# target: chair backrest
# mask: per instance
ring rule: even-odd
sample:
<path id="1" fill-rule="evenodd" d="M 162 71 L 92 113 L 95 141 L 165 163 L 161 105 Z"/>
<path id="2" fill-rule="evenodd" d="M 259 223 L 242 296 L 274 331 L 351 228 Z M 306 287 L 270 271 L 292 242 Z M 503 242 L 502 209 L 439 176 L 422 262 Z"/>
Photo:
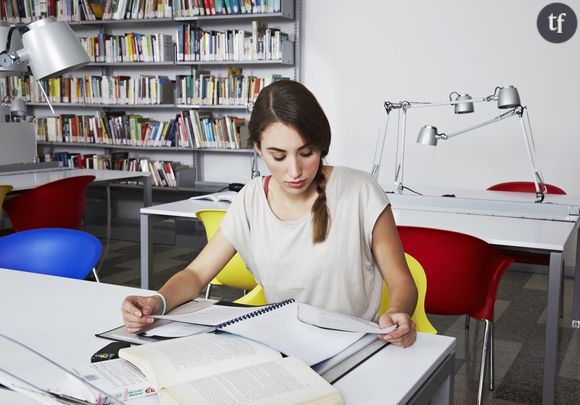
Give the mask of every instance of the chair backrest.
<path id="1" fill-rule="evenodd" d="M 516 182 L 509 182 L 501 183 L 490 186 L 487 190 L 499 191 L 518 192 L 522 192 L 535 193 L 535 184 L 532 182 L 527 182 L 520 181 Z M 564 190 L 554 185 L 549 184 L 545 183 L 546 188 L 548 194 L 554 194 L 565 195 L 566 193 Z"/>
<path id="2" fill-rule="evenodd" d="M 428 287 L 426 292 L 425 305 L 426 312 L 434 314 L 455 315 L 467 314 L 478 319 L 493 320 L 497 288 L 502 275 L 513 260 L 503 255 L 486 242 L 472 236 L 455 232 L 437 229 L 417 227 L 398 226 L 399 233 L 404 250 L 418 260 L 425 272 Z"/>
<path id="3" fill-rule="evenodd" d="M 11 221 L 13 227 L 16 232 L 30 229 L 43 228 L 62 228 L 79 229 L 83 218 L 87 186 L 94 180 L 96 176 L 75 176 L 51 182 L 27 191 L 14 198 L 7 200 L 4 205 L 4 209 Z"/>
<path id="4" fill-rule="evenodd" d="M 427 282 L 424 270 L 420 263 L 413 257 L 405 252 L 406 261 L 418 291 L 418 297 L 416 307 L 414 312 L 412 318 L 415 323 L 418 332 L 437 334 L 437 331 L 429 321 L 425 312 L 425 300 L 427 288 Z M 383 281 L 382 295 L 379 313 L 382 314 L 390 307 L 390 292 L 387 284 Z"/>
<path id="5" fill-rule="evenodd" d="M 246 266 L 240 255 L 237 252 L 216 277 L 219 282 L 225 285 L 246 290 L 252 290 L 257 284 L 254 278 Z M 196 212 L 196 216 L 204 225 L 208 242 L 217 231 L 226 212 L 225 210 L 219 210 L 209 209 L 207 210 L 201 210 Z"/>
<path id="6" fill-rule="evenodd" d="M 6 194 L 11 191 L 13 187 L 10 185 L 0 185 L 0 208 L 2 208 L 4 199 Z"/>
<path id="7" fill-rule="evenodd" d="M 249 292 L 240 298 L 234 301 L 234 303 L 254 306 L 258 306 L 267 305 L 267 301 L 264 290 L 262 286 L 258 284 Z"/>
<path id="8" fill-rule="evenodd" d="M 92 235 L 83 231 L 58 228 L 43 228 L 19 232 L 0 238 L 0 268 L 16 270 L 79 279 L 84 279 L 97 263 L 100 256 L 102 247 L 100 241 Z"/>

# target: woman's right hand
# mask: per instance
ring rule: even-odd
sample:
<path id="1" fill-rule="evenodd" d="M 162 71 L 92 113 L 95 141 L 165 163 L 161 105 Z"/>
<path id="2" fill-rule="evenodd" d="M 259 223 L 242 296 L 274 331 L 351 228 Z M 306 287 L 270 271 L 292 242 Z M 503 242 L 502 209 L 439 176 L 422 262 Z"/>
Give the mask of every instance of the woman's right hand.
<path id="1" fill-rule="evenodd" d="M 163 305 L 161 299 L 157 294 L 152 296 L 127 296 L 123 302 L 122 309 L 123 319 L 128 332 L 131 333 L 139 333 L 147 326 L 153 323 L 155 319 L 151 317 L 151 315 L 161 313 Z"/>

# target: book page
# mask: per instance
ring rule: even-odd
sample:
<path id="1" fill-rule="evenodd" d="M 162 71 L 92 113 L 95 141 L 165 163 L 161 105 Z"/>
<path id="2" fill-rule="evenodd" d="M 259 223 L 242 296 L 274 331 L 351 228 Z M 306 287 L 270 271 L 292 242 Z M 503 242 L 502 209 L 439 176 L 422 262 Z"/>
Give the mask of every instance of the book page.
<path id="1" fill-rule="evenodd" d="M 190 336 L 122 349 L 119 352 L 119 357 L 128 360 L 139 368 L 148 378 L 158 388 L 238 368 L 269 361 L 281 357 L 280 353 L 259 343 L 226 334 L 216 334 L 210 333 Z"/>
<path id="2" fill-rule="evenodd" d="M 231 324 L 219 329 L 224 331 L 261 342 L 289 356 L 297 357 L 311 366 L 332 357 L 363 337 L 366 333 L 350 332 L 320 328 L 303 322 L 298 319 L 298 303 L 292 302 L 279 307 Z"/>
<path id="3" fill-rule="evenodd" d="M 310 403 L 323 404 L 343 404 L 339 391 L 329 384 L 299 359 L 290 357 L 227 372 L 217 375 L 203 378 L 167 388 L 160 393 L 162 405 L 215 404 L 247 404 L 260 405 L 271 404 L 284 405 Z"/>
<path id="4" fill-rule="evenodd" d="M 386 328 L 380 328 L 378 324 L 367 320 L 348 315 L 327 310 L 303 303 L 298 303 L 298 319 L 306 323 L 320 327 L 338 330 L 369 333 L 376 334 L 383 334 L 388 333 L 396 329 L 396 324 Z"/>
<path id="5" fill-rule="evenodd" d="M 155 390 L 142 372 L 137 369 L 133 364 L 123 359 L 113 359 L 94 363 L 89 363 L 73 367 L 73 370 L 84 379 L 115 398 L 123 401 L 135 398 L 153 395 L 155 394 Z M 106 399 L 97 392 L 91 392 L 94 402 L 99 403 Z M 90 391 L 90 387 L 86 389 Z"/>
<path id="6" fill-rule="evenodd" d="M 153 318 L 200 325 L 215 326 L 233 319 L 255 311 L 261 307 L 249 307 L 233 306 L 215 305 L 194 312 L 177 314 L 177 315 L 170 314 L 166 315 L 152 315 Z"/>

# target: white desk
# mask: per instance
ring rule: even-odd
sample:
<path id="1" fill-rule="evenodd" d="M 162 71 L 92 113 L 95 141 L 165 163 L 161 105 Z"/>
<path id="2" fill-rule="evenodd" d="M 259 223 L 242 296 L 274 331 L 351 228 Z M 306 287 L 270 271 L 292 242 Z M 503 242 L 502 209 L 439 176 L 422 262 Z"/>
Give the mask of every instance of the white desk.
<path id="1" fill-rule="evenodd" d="M 546 324 L 543 393 L 543 403 L 553 403 L 557 368 L 559 304 L 561 295 L 564 261 L 564 254 L 569 250 L 576 253 L 576 275 L 579 274 L 580 263 L 579 250 L 575 243 L 578 239 L 578 216 L 568 215 L 568 208 L 564 208 L 564 212 L 549 212 L 549 217 L 542 219 L 544 208 L 530 208 L 533 215 L 525 215 L 513 216 L 513 206 L 505 205 L 506 210 L 495 213 L 489 210 L 485 211 L 486 205 L 478 205 L 483 212 L 472 213 L 459 211 L 456 206 L 449 209 L 423 209 L 425 204 L 419 199 L 413 200 L 418 202 L 408 205 L 417 209 L 406 209 L 406 200 L 389 195 L 393 202 L 393 211 L 398 225 L 419 226 L 446 229 L 473 235 L 495 246 L 518 247 L 550 253 L 550 261 L 548 279 L 547 320 Z M 227 208 L 227 204 L 217 205 L 211 202 L 196 200 L 185 200 L 177 202 L 141 209 L 141 284 L 143 288 L 150 285 L 151 243 L 151 233 L 152 221 L 176 217 L 195 218 L 195 211 L 204 208 Z M 575 283 L 573 303 L 573 312 L 574 326 L 580 325 L 580 283 Z M 523 193 L 519 193 L 521 198 L 529 198 L 529 194 Z M 551 210 L 550 205 L 546 205 L 546 210 Z"/>
<path id="2" fill-rule="evenodd" d="M 29 273 L 0 269 L 0 308 L 5 308 L 0 324 L 0 333 L 7 335 L 35 349 L 64 366 L 78 365 L 89 361 L 91 355 L 109 342 L 94 336 L 94 334 L 122 324 L 120 308 L 122 300 L 127 294 L 144 293 L 148 291 L 126 287 L 40 275 Z M 455 339 L 442 336 L 419 334 L 417 343 L 409 349 L 402 349 L 389 345 L 338 381 L 336 385 L 348 404 L 428 403 L 426 399 L 433 397 L 433 404 L 449 404 L 452 398 Z M 0 390 L 0 403 L 19 404 L 14 402 L 15 394 Z M 157 403 L 156 398 L 145 398 L 130 401 L 132 405 Z M 406 364 L 403 373 L 400 364 Z M 27 399 L 23 399 L 21 403 L 28 404 Z"/>
<path id="3" fill-rule="evenodd" d="M 195 199 L 188 199 L 175 202 L 148 207 L 141 209 L 140 214 L 140 238 L 141 244 L 140 248 L 141 268 L 141 288 L 147 289 L 150 288 L 152 281 L 152 273 L 151 269 L 152 259 L 152 229 L 154 224 L 165 219 L 169 219 L 177 217 L 184 218 L 196 218 L 195 214 L 198 210 L 205 209 L 227 209 L 230 204 L 222 202 L 217 203 L 211 201 Z"/>
<path id="4" fill-rule="evenodd" d="M 51 168 L 53 169 L 30 170 L 0 173 L 0 184 L 9 184 L 13 186 L 13 191 L 21 191 L 31 189 L 50 182 L 66 178 L 87 175 L 91 175 L 95 176 L 95 183 L 101 182 L 108 184 L 115 181 L 121 180 L 142 179 L 144 186 L 144 206 L 150 206 L 152 201 L 151 181 L 149 173 L 111 170 L 78 169 L 66 168 Z"/>

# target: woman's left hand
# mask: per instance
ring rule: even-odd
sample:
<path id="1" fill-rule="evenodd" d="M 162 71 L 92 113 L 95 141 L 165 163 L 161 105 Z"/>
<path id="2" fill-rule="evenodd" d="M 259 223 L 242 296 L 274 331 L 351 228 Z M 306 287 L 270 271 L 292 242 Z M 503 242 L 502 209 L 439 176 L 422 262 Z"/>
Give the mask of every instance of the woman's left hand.
<path id="1" fill-rule="evenodd" d="M 379 318 L 379 324 L 382 329 L 392 325 L 397 325 L 396 329 L 386 334 L 381 334 L 377 336 L 383 340 L 403 348 L 411 346 L 416 341 L 416 328 L 414 323 L 408 314 L 404 313 L 390 313 L 386 312 Z"/>

